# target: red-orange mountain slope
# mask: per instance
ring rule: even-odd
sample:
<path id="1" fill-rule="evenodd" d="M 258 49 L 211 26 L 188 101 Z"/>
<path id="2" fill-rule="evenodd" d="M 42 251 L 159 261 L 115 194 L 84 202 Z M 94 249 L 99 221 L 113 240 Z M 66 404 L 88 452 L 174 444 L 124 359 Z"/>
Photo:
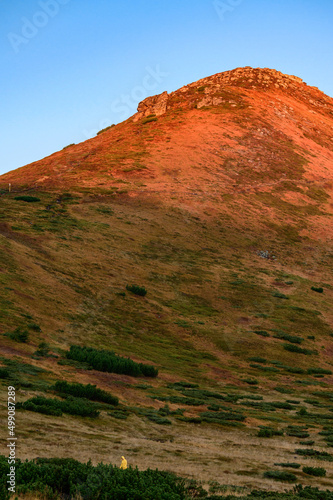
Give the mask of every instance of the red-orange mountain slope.
<path id="1" fill-rule="evenodd" d="M 225 201 L 232 197 L 239 201 L 254 194 L 272 195 L 296 207 L 321 207 L 327 216 L 332 210 L 331 202 L 333 181 L 333 100 L 314 87 L 310 87 L 299 78 L 268 69 L 254 69 L 247 67 L 214 75 L 188 85 L 170 94 L 165 93 L 147 99 L 138 105 L 138 113 L 127 120 L 80 144 L 70 146 L 46 158 L 11 172 L 0 177 L 0 187 L 5 189 L 11 182 L 13 191 L 26 189 L 91 191 L 103 193 L 125 193 L 129 196 L 186 207 L 191 210 L 214 214 L 225 208 Z M 322 236 L 327 233 L 326 221 L 321 223 L 322 213 L 312 213 L 316 218 L 316 231 Z"/>

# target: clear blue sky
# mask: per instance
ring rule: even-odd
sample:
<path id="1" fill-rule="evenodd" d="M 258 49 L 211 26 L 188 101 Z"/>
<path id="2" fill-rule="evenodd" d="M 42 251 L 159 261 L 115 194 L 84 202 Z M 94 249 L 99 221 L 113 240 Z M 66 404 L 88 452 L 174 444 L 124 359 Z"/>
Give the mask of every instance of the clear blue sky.
<path id="1" fill-rule="evenodd" d="M 316 86 L 333 97 L 333 69 L 332 58 L 333 36 L 333 5 L 332 0 L 147 0 L 124 0 L 115 2 L 108 0 L 0 0 L 0 7 L 0 104 L 1 108 L 0 119 L 0 174 L 44 157 L 71 143 L 77 143 L 95 135 L 97 131 L 112 123 L 118 123 L 134 113 L 138 102 L 147 96 L 177 89 L 183 85 L 209 75 L 242 66 L 268 67 L 299 76 L 309 84 Z"/>

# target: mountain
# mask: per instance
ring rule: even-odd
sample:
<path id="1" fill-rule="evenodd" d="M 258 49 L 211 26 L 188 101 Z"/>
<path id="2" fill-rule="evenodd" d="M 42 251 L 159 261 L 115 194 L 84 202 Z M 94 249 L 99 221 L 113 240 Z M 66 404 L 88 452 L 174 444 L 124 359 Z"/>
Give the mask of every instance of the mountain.
<path id="1" fill-rule="evenodd" d="M 55 381 L 90 383 L 120 398 L 117 411 L 99 402 L 100 416 L 94 420 L 71 415 L 49 415 L 18 409 L 21 457 L 54 456 L 117 463 L 123 454 L 131 465 L 169 470 L 204 481 L 218 481 L 229 493 L 257 488 L 283 492 L 287 486 L 264 473 L 283 470 L 277 463 L 319 464 L 327 470 L 327 477 L 313 477 L 296 468 L 297 483 L 333 488 L 332 417 L 332 273 L 333 99 L 299 79 L 274 70 L 245 67 L 207 77 L 173 92 L 150 97 L 139 104 L 137 113 L 124 122 L 101 131 L 95 138 L 65 149 L 0 177 L 2 215 L 0 223 L 1 279 L 1 396 L 5 398 L 9 379 L 17 388 L 17 399 L 21 403 L 37 395 L 56 398 Z M 71 344 L 107 350 L 159 369 L 157 378 L 102 371 L 90 363 L 66 358 Z"/>

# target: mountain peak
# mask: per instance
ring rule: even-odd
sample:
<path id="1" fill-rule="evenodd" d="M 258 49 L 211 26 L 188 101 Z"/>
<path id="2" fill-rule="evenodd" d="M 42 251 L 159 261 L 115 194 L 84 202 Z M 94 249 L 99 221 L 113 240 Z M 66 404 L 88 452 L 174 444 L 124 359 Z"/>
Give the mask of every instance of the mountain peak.
<path id="1" fill-rule="evenodd" d="M 139 104 L 137 113 L 118 125 L 101 130 L 95 137 L 79 144 L 69 146 L 43 159 L 4 175 L 0 179 L 0 188 L 7 191 L 9 182 L 13 193 L 27 189 L 67 189 L 99 190 L 149 199 L 152 195 L 165 203 L 175 204 L 182 203 L 194 205 L 200 210 L 222 210 L 221 196 L 279 189 L 284 186 L 287 200 L 307 201 L 308 182 L 320 183 L 320 189 L 333 183 L 332 163 L 333 159 L 333 100 L 314 87 L 310 87 L 298 77 L 287 75 L 275 70 L 245 67 L 217 74 L 186 85 L 176 91 L 146 98 Z M 202 191 L 208 196 L 197 196 Z"/>
<path id="2" fill-rule="evenodd" d="M 224 103 L 226 98 L 231 96 L 226 95 L 226 91 L 231 88 L 234 90 L 243 88 L 248 90 L 275 93 L 283 92 L 284 94 L 288 93 L 299 99 L 308 101 L 321 99 L 324 108 L 331 104 L 333 100 L 324 94 L 316 87 L 310 87 L 299 77 L 292 75 L 288 75 L 276 70 L 268 68 L 254 68 L 247 66 L 209 76 L 187 85 L 169 94 L 167 92 L 154 96 L 148 97 L 138 104 L 138 111 L 133 118 L 134 122 L 151 115 L 159 116 L 164 114 L 169 109 L 179 107 L 194 107 L 199 109 L 208 106 L 217 106 Z M 237 107 L 236 102 L 230 102 L 231 107 Z"/>

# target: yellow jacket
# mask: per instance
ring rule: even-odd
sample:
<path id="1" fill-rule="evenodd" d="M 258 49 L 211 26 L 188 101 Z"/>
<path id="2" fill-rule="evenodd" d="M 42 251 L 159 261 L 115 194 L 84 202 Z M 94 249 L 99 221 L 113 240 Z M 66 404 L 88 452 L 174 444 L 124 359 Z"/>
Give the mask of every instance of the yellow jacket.
<path id="1" fill-rule="evenodd" d="M 122 461 L 120 467 L 120 469 L 125 469 L 123 470 L 127 469 L 127 461 L 123 455 L 122 457 Z"/>

